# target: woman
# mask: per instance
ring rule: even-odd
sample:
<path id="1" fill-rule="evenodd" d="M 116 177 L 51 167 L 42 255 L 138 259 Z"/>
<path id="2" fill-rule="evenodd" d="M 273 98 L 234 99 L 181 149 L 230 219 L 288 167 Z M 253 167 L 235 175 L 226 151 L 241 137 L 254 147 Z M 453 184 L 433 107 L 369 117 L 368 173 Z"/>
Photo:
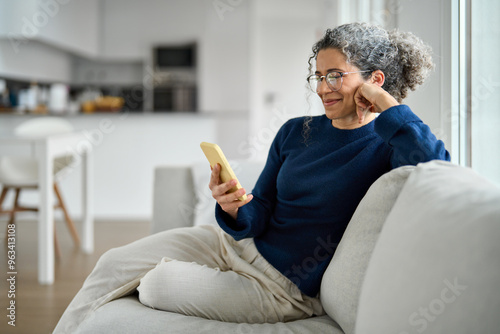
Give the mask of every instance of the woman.
<path id="1" fill-rule="evenodd" d="M 327 30 L 323 38 L 314 45 L 308 68 L 316 61 L 315 72 L 308 77 L 308 84 L 322 100 L 325 112 L 322 116 L 296 118 L 289 121 L 280 129 L 270 149 L 267 162 L 251 195 L 244 202 L 236 199 L 246 192 L 226 193 L 235 183 L 220 183 L 218 165 L 213 169 L 209 185 L 217 202 L 216 217 L 220 227 L 207 226 L 171 230 L 151 236 L 105 254 L 63 316 L 56 330 L 79 323 L 96 308 L 113 299 L 137 289 L 141 303 L 154 308 L 224 321 L 256 323 L 294 320 L 323 313 L 318 294 L 322 276 L 356 207 L 372 183 L 385 172 L 397 167 L 437 159 L 449 160 L 449 155 L 442 144 L 407 106 L 399 104 L 408 92 L 423 82 L 432 66 L 429 48 L 413 35 L 394 31 L 389 33 L 379 27 L 354 23 Z M 105 282 L 105 288 L 96 288 L 97 282 Z"/>
<path id="2" fill-rule="evenodd" d="M 348 24 L 326 32 L 325 36 L 314 46 L 311 60 L 316 59 L 316 71 L 308 78 L 309 84 L 322 100 L 325 112 L 322 116 L 291 119 L 280 129 L 271 147 L 266 165 L 251 195 L 243 202 L 236 200 L 245 191 L 227 194 L 233 183 L 219 183 L 219 168 L 213 170 L 210 187 L 217 202 L 216 217 L 221 228 L 236 239 L 253 238 L 259 253 L 281 273 L 298 286 L 302 293 L 313 298 L 318 293 L 322 276 L 333 254 L 305 268 L 307 259 L 318 258 L 314 253 L 320 237 L 328 238 L 334 243 L 338 243 L 356 207 L 372 183 L 385 172 L 397 167 L 437 159 L 449 160 L 449 155 L 444 146 L 408 107 L 399 104 L 409 91 L 422 83 L 432 64 L 428 47 L 412 34 L 396 32 L 388 33 L 381 29 L 364 24 Z"/>

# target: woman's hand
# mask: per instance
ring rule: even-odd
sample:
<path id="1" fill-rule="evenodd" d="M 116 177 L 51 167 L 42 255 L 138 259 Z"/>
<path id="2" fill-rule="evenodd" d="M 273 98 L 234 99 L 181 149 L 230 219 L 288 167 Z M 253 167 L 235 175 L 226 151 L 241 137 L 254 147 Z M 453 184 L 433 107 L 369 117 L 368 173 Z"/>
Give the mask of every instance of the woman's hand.
<path id="1" fill-rule="evenodd" d="M 358 122 L 361 123 L 363 122 L 367 112 L 371 112 L 380 113 L 388 109 L 393 106 L 399 105 L 396 99 L 388 93 L 378 85 L 371 83 L 362 83 L 358 88 L 354 96 L 355 102 L 357 106 Z"/>
<path id="2" fill-rule="evenodd" d="M 212 168 L 211 179 L 210 177 L 209 187 L 212 192 L 213 197 L 221 207 L 223 211 L 229 214 L 233 219 L 237 218 L 238 209 L 252 200 L 253 196 L 250 194 L 244 202 L 237 199 L 242 196 L 247 192 L 243 188 L 236 191 L 237 192 L 228 193 L 229 190 L 236 185 L 237 181 L 234 179 L 224 183 L 223 184 L 220 178 L 220 165 L 218 164 Z"/>

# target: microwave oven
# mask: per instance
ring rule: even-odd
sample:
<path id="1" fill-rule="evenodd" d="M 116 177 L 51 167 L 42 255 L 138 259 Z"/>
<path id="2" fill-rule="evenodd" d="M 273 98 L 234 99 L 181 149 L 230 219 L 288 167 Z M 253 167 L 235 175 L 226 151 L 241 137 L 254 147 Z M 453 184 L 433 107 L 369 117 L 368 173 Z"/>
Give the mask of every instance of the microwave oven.
<path id="1" fill-rule="evenodd" d="M 167 71 L 173 69 L 187 69 L 196 67 L 196 46 L 193 42 L 193 44 L 180 45 L 162 46 L 158 46 L 153 49 L 153 62 L 157 71 Z"/>

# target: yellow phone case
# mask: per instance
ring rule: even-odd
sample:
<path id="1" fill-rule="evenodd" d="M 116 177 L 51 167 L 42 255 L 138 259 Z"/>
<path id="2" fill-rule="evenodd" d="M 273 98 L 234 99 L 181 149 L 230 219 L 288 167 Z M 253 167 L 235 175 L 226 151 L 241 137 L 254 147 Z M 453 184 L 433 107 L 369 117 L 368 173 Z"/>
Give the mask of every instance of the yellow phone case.
<path id="1" fill-rule="evenodd" d="M 209 162 L 211 167 L 214 167 L 218 162 L 221 167 L 220 176 L 222 182 L 226 182 L 232 179 L 238 180 L 224 154 L 218 145 L 216 144 L 205 142 L 201 142 L 200 146 Z M 238 181 L 236 186 L 230 189 L 229 192 L 233 192 L 237 190 L 243 188 Z M 243 195 L 244 196 L 237 198 L 241 201 L 246 200 L 247 196 Z"/>

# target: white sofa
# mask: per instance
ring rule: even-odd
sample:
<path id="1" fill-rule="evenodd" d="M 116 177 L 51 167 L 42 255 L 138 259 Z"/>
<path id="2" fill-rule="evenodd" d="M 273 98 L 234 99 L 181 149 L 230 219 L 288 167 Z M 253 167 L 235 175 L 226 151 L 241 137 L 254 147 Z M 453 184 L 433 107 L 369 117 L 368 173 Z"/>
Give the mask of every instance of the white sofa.
<path id="1" fill-rule="evenodd" d="M 77 333 L 313 333 L 467 333 L 498 333 L 500 329 L 500 189 L 471 170 L 445 162 L 434 161 L 413 167 L 402 167 L 385 174 L 374 183 L 359 205 L 323 278 L 320 295 L 327 315 L 287 323 L 267 324 L 241 324 L 220 322 L 150 309 L 140 304 L 135 294 L 112 301 L 99 308 L 78 327 Z M 207 187 L 209 171 L 207 164 L 189 166 L 161 166 L 155 170 L 153 233 L 177 227 L 208 223 L 213 225 L 213 200 Z M 243 186 L 250 188 L 264 165 L 256 162 L 236 163 L 235 170 Z"/>

